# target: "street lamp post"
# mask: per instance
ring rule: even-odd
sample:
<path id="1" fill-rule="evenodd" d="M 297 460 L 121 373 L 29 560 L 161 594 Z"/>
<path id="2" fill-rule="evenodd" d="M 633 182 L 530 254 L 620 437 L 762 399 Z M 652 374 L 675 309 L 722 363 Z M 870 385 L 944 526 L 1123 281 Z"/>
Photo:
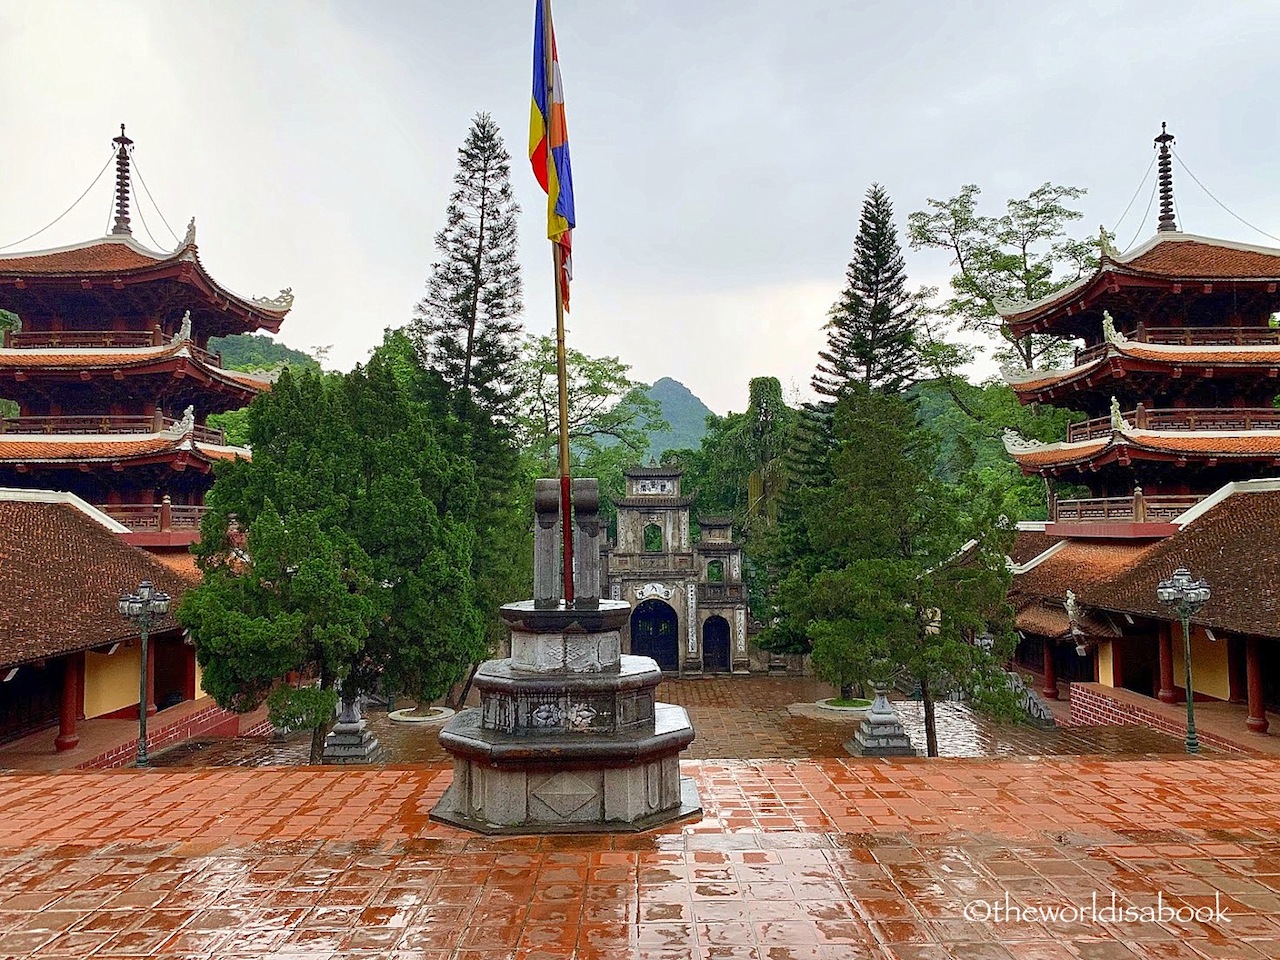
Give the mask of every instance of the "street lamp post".
<path id="1" fill-rule="evenodd" d="M 1159 582 L 1156 593 L 1159 601 L 1169 607 L 1181 621 L 1183 630 L 1187 717 L 1186 750 L 1189 754 L 1198 753 L 1199 746 L 1195 728 L 1190 637 L 1190 619 L 1210 599 L 1210 588 L 1206 581 L 1193 579 L 1189 569 L 1179 567 L 1171 578 Z"/>
<path id="2" fill-rule="evenodd" d="M 140 632 L 139 730 L 136 762 L 138 768 L 148 767 L 146 721 L 148 701 L 148 641 L 150 631 L 154 623 L 169 612 L 171 598 L 166 593 L 156 590 L 148 578 L 142 581 L 136 593 L 121 595 L 118 602 L 119 613 L 137 625 Z"/>

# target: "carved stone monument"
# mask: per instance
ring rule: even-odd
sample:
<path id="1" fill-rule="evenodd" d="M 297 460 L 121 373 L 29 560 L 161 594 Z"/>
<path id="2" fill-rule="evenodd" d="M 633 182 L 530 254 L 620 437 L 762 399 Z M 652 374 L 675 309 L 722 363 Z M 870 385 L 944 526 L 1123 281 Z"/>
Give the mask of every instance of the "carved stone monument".
<path id="1" fill-rule="evenodd" d="M 656 701 L 655 691 L 663 675 L 653 658 L 621 655 L 621 631 L 631 611 L 627 602 L 600 599 L 598 488 L 595 479 L 574 482 L 575 598 L 571 604 L 559 598 L 559 508 L 556 481 L 542 480 L 535 494 L 535 599 L 504 606 L 501 612 L 511 631 L 511 657 L 482 664 L 474 679 L 482 706 L 460 712 L 440 731 L 440 743 L 454 758 L 454 780 L 431 814 L 432 819 L 487 833 L 525 833 L 642 830 L 701 812 L 693 781 L 679 777 L 679 754 L 695 736 L 684 708 Z"/>
<path id="2" fill-rule="evenodd" d="M 853 737 L 843 745 L 854 756 L 876 757 L 897 756 L 915 756 L 916 752 L 887 696 L 887 684 L 876 684 L 873 702 L 866 716 Z"/>

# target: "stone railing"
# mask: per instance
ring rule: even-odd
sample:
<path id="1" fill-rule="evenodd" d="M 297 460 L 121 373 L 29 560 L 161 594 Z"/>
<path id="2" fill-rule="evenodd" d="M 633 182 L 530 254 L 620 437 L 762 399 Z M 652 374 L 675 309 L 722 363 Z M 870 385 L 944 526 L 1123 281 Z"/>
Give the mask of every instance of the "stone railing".
<path id="1" fill-rule="evenodd" d="M 1140 404 L 1136 409 L 1124 412 L 1122 416 L 1134 429 L 1166 431 L 1170 430 L 1243 431 L 1258 429 L 1280 429 L 1280 408 L 1189 408 L 1147 409 Z M 1113 430 L 1110 415 L 1072 424 L 1068 428 L 1068 443 L 1108 437 Z"/>
<path id="2" fill-rule="evenodd" d="M 1055 501 L 1052 505 L 1051 517 L 1053 522 L 1129 522 L 1133 523 L 1154 522 L 1171 522 L 1203 498 L 1195 495 L 1166 495 L 1146 496 L 1139 493 L 1128 497 L 1094 498 Z"/>
<path id="3" fill-rule="evenodd" d="M 78 416 L 36 416 L 0 417 L 0 434 L 53 435 L 153 434 L 176 426 L 179 421 L 165 416 L 123 416 L 117 415 L 99 416 L 82 415 Z M 192 434 L 197 441 L 224 446 L 226 440 L 224 431 L 196 423 Z"/>
<path id="4" fill-rule="evenodd" d="M 697 589 L 698 602 L 723 603 L 732 603 L 743 602 L 746 598 L 745 585 L 740 583 L 699 583 Z"/>

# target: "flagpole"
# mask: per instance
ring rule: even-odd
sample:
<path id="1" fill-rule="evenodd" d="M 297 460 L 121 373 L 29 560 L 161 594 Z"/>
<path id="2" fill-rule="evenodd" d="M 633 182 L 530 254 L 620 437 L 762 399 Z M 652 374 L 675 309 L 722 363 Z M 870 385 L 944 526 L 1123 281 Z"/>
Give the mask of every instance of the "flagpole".
<path id="1" fill-rule="evenodd" d="M 562 280 L 563 268 L 563 252 L 560 244 L 552 240 L 556 327 L 556 353 L 558 388 L 559 442 L 559 465 L 561 496 L 561 524 L 563 536 L 563 595 L 567 606 L 574 601 L 570 452 L 568 430 L 568 409 L 567 368 Z M 544 73 L 546 80 L 547 127 L 546 140 L 547 181 L 549 189 L 555 168 L 552 146 L 552 132 L 554 120 L 554 66 L 552 52 L 553 37 L 551 11 L 551 0 L 543 0 Z"/>

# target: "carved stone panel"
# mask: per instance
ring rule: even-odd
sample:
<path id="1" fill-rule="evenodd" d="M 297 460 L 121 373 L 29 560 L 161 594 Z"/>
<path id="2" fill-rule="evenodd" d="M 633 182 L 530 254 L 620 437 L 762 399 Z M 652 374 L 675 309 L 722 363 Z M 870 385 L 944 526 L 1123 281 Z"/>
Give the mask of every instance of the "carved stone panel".
<path id="1" fill-rule="evenodd" d="M 696 615 L 697 593 L 697 585 L 691 582 L 687 586 L 687 612 L 686 616 L 687 630 L 687 647 L 689 655 L 696 657 L 698 652 L 697 643 L 697 619 Z"/>
<path id="2" fill-rule="evenodd" d="M 653 598 L 669 601 L 674 597 L 675 589 L 656 582 L 651 582 L 634 587 L 635 598 L 638 602 Z"/>
<path id="3" fill-rule="evenodd" d="M 739 608 L 736 612 L 735 624 L 736 630 L 736 649 L 739 654 L 745 655 L 746 651 L 746 626 L 745 609 Z"/>

